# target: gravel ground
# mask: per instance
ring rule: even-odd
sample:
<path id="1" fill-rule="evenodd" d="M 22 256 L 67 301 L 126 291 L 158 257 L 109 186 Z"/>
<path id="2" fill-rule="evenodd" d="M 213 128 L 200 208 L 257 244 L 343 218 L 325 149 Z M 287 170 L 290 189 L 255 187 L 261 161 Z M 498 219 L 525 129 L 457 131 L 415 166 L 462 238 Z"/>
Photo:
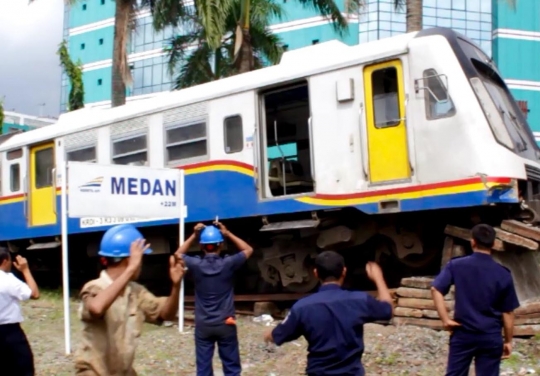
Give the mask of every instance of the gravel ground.
<path id="1" fill-rule="evenodd" d="M 421 328 L 384 326 L 372 324 L 365 326 L 365 338 L 366 348 L 363 360 L 368 375 L 409 375 L 428 376 L 444 375 L 447 352 L 448 334 Z M 64 355 L 63 315 L 61 298 L 58 293 L 44 292 L 39 301 L 31 301 L 23 305 L 25 320 L 23 325 L 31 344 L 35 357 L 37 376 L 60 376 L 73 374 L 72 358 Z M 193 335 L 193 328 L 187 326 L 184 334 L 179 333 L 176 325 L 171 327 L 146 325 L 138 345 L 135 368 L 141 376 L 148 375 L 156 376 L 167 375 L 195 375 L 195 357 Z M 238 321 L 241 355 L 243 367 L 243 375 L 280 376 L 300 375 L 304 374 L 306 359 L 306 343 L 303 338 L 279 347 L 265 345 L 262 340 L 262 334 L 266 328 L 265 324 L 253 322 L 253 317 L 240 317 Z M 503 362 L 500 375 L 522 375 L 534 373 L 540 374 L 540 337 L 527 339 L 515 339 L 514 352 L 511 358 Z M 77 347 L 81 327 L 76 315 L 77 303 L 74 299 L 71 304 L 72 344 Z M 216 352 L 214 363 L 215 376 L 222 375 L 220 363 Z M 469 373 L 474 376 L 474 370 Z"/>

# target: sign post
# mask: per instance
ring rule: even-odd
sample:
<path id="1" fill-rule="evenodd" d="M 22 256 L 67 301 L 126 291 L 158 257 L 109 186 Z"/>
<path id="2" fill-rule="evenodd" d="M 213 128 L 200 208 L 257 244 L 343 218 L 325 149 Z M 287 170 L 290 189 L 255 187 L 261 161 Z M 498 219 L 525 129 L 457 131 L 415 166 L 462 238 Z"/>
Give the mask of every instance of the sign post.
<path id="1" fill-rule="evenodd" d="M 62 244 L 62 263 L 64 299 L 64 322 L 66 355 L 71 353 L 70 336 L 68 249 L 68 218 L 99 217 L 109 218 L 120 217 L 135 217 L 142 220 L 167 219 L 174 219 L 179 218 L 179 241 L 182 245 L 184 241 L 184 223 L 187 211 L 184 204 L 184 171 L 177 169 L 158 169 L 140 166 L 112 165 L 99 165 L 94 163 L 72 162 L 63 162 L 61 168 L 62 173 L 61 182 L 61 222 Z M 181 286 L 179 309 L 179 326 L 183 332 L 184 316 L 184 282 Z M 66 193 L 69 185 L 69 197 Z"/>

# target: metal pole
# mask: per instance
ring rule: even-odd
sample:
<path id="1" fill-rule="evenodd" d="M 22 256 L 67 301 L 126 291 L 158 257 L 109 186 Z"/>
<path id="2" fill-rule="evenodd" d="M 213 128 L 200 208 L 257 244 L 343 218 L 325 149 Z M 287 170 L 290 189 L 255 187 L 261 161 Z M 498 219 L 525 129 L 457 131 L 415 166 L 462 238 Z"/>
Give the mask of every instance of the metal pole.
<path id="1" fill-rule="evenodd" d="M 184 176 L 184 170 L 180 168 L 179 175 L 179 199 L 180 209 L 179 232 L 179 246 L 183 245 L 185 238 L 185 214 L 186 214 L 184 205 L 185 201 Z M 179 305 L 179 320 L 178 324 L 179 332 L 184 332 L 184 283 L 185 277 L 181 282 L 180 290 Z"/>
<path id="2" fill-rule="evenodd" d="M 66 162 L 62 162 L 61 168 L 62 174 L 61 179 L 61 221 L 62 255 L 62 268 L 63 290 L 64 320 L 65 344 L 65 350 L 67 356 L 71 353 L 70 338 L 70 320 L 69 297 L 69 284 L 68 261 L 68 229 L 67 198 L 67 167 Z"/>

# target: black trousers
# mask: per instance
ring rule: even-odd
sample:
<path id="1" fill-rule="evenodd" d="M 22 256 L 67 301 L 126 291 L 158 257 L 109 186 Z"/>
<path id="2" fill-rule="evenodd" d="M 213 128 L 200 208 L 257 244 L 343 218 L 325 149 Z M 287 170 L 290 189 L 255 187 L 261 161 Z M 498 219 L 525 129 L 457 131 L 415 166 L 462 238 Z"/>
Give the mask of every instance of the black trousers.
<path id="1" fill-rule="evenodd" d="M 241 375 L 241 365 L 236 325 L 221 324 L 221 325 L 210 326 L 196 325 L 195 330 L 196 357 L 197 371 L 197 376 L 213 376 L 212 360 L 215 349 L 215 345 L 217 342 L 218 352 L 219 356 L 222 362 L 222 368 L 225 376 L 237 376 Z"/>
<path id="2" fill-rule="evenodd" d="M 35 375 L 33 354 L 26 336 L 19 323 L 15 324 L 8 324 L 0 325 L 0 366 L 2 370 L 0 373 L 4 376 L 33 376 Z"/>

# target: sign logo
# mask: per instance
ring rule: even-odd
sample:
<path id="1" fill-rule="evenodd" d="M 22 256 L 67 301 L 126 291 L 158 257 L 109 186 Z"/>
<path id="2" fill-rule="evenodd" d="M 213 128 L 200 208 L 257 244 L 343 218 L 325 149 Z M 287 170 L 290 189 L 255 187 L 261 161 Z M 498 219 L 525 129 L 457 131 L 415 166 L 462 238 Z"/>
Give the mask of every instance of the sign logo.
<path id="1" fill-rule="evenodd" d="M 96 193 L 100 192 L 103 181 L 103 177 L 102 176 L 94 179 L 80 186 L 79 187 L 80 192 L 85 192 Z"/>

